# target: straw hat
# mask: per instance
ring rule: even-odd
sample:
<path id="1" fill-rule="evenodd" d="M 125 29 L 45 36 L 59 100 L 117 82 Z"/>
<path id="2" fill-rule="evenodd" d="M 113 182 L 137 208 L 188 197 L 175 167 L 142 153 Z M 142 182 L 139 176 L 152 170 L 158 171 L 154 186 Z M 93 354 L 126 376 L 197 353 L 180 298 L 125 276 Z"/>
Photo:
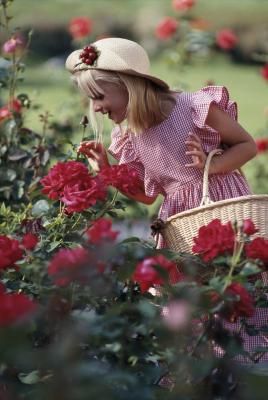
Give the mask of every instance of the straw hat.
<path id="1" fill-rule="evenodd" d="M 73 72 L 82 70 L 93 69 L 100 70 L 115 71 L 127 74 L 144 77 L 150 80 L 162 88 L 168 89 L 169 87 L 167 83 L 156 77 L 150 74 L 150 62 L 146 51 L 136 42 L 121 38 L 104 38 L 93 43 L 89 46 L 95 50 L 96 50 L 95 59 L 92 65 L 88 65 L 83 62 L 79 62 L 74 68 Z M 79 50 L 80 56 L 83 50 Z"/>

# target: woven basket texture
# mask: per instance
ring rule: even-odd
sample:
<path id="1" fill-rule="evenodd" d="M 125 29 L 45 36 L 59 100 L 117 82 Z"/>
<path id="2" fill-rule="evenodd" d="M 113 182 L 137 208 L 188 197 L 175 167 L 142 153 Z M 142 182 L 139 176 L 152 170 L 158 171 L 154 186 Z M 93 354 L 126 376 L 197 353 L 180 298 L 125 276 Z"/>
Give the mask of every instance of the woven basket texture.
<path id="1" fill-rule="evenodd" d="M 198 231 L 201 226 L 206 225 L 215 219 L 220 219 L 223 223 L 227 223 L 228 221 L 235 222 L 241 227 L 244 219 L 251 219 L 259 231 L 256 236 L 264 237 L 268 239 L 268 195 L 250 195 L 221 201 L 210 204 L 206 206 L 203 206 L 177 214 L 169 218 L 166 222 L 162 234 L 169 248 L 178 252 L 183 252 L 192 253 L 193 239 L 198 235 Z"/>
<path id="2" fill-rule="evenodd" d="M 198 234 L 199 228 L 210 223 L 213 219 L 219 219 L 224 223 L 230 221 L 237 224 L 238 227 L 243 225 L 244 219 L 251 219 L 259 231 L 255 236 L 268 238 L 268 195 L 252 195 L 212 202 L 209 196 L 209 181 L 208 176 L 210 163 L 213 156 L 222 152 L 219 148 L 210 152 L 207 158 L 203 176 L 203 196 L 199 207 L 179 213 L 168 218 L 161 232 L 169 248 L 175 251 L 180 252 L 192 253 L 193 240 Z"/>

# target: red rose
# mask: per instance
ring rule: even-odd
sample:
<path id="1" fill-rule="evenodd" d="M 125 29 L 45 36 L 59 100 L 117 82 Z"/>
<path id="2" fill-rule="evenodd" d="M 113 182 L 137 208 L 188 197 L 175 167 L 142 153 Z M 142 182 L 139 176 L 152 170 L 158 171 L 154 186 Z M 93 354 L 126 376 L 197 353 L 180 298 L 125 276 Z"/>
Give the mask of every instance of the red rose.
<path id="1" fill-rule="evenodd" d="M 229 253 L 233 251 L 235 240 L 235 233 L 230 222 L 224 225 L 223 225 L 219 219 L 212 220 L 207 226 L 203 226 L 199 229 L 197 237 L 193 238 L 195 244 L 192 248 L 193 253 L 200 254 L 203 260 L 207 262 L 212 260 L 220 254 Z"/>
<path id="2" fill-rule="evenodd" d="M 20 244 L 18 240 L 9 238 L 9 237 L 2 235 L 0 235 L 0 269 L 3 269 L 12 268 L 16 267 L 15 263 L 23 257 L 23 252 L 21 248 L 20 249 Z"/>
<path id="3" fill-rule="evenodd" d="M 196 1 L 197 0 L 172 0 L 172 7 L 176 10 L 187 10 L 191 8 L 195 5 Z"/>
<path id="4" fill-rule="evenodd" d="M 176 32 L 179 24 L 177 20 L 171 17 L 165 17 L 157 26 L 155 32 L 155 34 L 157 38 L 165 40 L 168 39 L 173 36 Z"/>
<path id="5" fill-rule="evenodd" d="M 75 212 L 80 212 L 96 204 L 97 200 L 104 200 L 106 196 L 106 191 L 104 186 L 97 180 L 89 176 L 84 179 L 79 181 L 76 183 L 73 182 L 65 186 L 62 194 L 61 201 L 67 206 L 66 210 L 68 214 Z"/>
<path id="6" fill-rule="evenodd" d="M 268 81 L 268 64 L 266 64 L 261 70 L 261 74 L 264 79 Z"/>
<path id="7" fill-rule="evenodd" d="M 137 264 L 135 271 L 131 279 L 139 284 L 142 292 L 147 291 L 151 286 L 156 285 L 160 285 L 164 283 L 163 277 L 159 273 L 155 267 L 160 267 L 164 270 L 169 273 L 169 277 L 171 276 L 174 278 L 176 274 L 176 282 L 174 279 L 172 283 L 176 283 L 182 279 L 182 275 L 178 272 L 176 264 L 172 262 L 167 259 L 162 255 L 151 257 L 145 259 Z"/>
<path id="8" fill-rule="evenodd" d="M 101 218 L 97 220 L 96 220 L 90 228 L 86 232 L 90 241 L 95 244 L 98 244 L 105 240 L 114 241 L 118 235 L 120 233 L 111 229 L 112 225 L 112 221 L 109 219 L 105 218 Z"/>
<path id="9" fill-rule="evenodd" d="M 253 259 L 257 259 L 261 260 L 264 264 L 266 267 L 268 264 L 268 239 L 266 239 L 258 237 L 259 238 L 256 238 L 251 242 L 245 245 L 245 251 L 246 257 Z"/>
<path id="10" fill-rule="evenodd" d="M 0 122 L 8 118 L 12 118 L 12 114 L 13 112 L 20 113 L 21 111 L 22 106 L 20 101 L 18 99 L 14 99 L 11 103 L 11 104 L 3 106 L 4 107 L 0 108 Z"/>
<path id="11" fill-rule="evenodd" d="M 21 243 L 24 248 L 28 250 L 33 250 L 36 246 L 38 242 L 38 237 L 35 235 L 31 233 L 28 233 L 23 236 L 22 241 Z"/>
<path id="12" fill-rule="evenodd" d="M 262 139 L 257 139 L 256 142 L 257 147 L 258 151 L 258 153 L 261 153 L 268 150 L 268 138 L 264 138 Z"/>
<path id="13" fill-rule="evenodd" d="M 251 219 L 248 219 L 243 221 L 243 229 L 242 227 L 244 234 L 245 234 L 249 236 L 254 234 L 254 233 L 258 232 L 258 228 L 257 230 L 254 224 Z"/>
<path id="14" fill-rule="evenodd" d="M 252 317 L 254 313 L 254 303 L 253 299 L 246 289 L 239 283 L 233 283 L 226 288 L 225 294 L 231 296 L 233 299 L 232 303 L 227 305 L 223 312 L 223 316 L 230 322 L 235 322 L 238 317 Z"/>
<path id="15" fill-rule="evenodd" d="M 238 41 L 238 39 L 234 32 L 232 30 L 228 29 L 223 29 L 217 33 L 216 36 L 216 42 L 218 46 L 222 49 L 227 50 L 229 50 L 235 47 Z"/>
<path id="16" fill-rule="evenodd" d="M 90 260 L 90 254 L 86 249 L 79 247 L 71 249 L 62 249 L 57 253 L 54 256 L 50 262 L 48 268 L 48 274 L 52 277 L 54 281 L 57 286 L 63 287 L 67 286 L 74 281 L 81 283 L 85 282 L 87 274 L 88 265 Z"/>
<path id="17" fill-rule="evenodd" d="M 51 168 L 48 174 L 40 181 L 43 186 L 42 193 L 47 195 L 50 199 L 57 200 L 62 196 L 64 188 L 66 185 L 74 183 L 75 184 L 80 181 L 87 179 L 89 175 L 88 169 L 83 163 L 75 161 L 68 161 L 66 162 L 59 162 Z"/>
<path id="18" fill-rule="evenodd" d="M 139 188 L 141 184 L 137 171 L 133 169 L 129 168 L 127 164 L 122 164 L 118 165 L 114 165 L 102 168 L 98 176 L 103 181 L 105 185 L 111 185 L 124 193 L 129 194 L 135 194 Z"/>
<path id="19" fill-rule="evenodd" d="M 69 26 L 69 31 L 71 35 L 74 39 L 81 39 L 89 35 L 92 31 L 92 20 L 87 17 L 75 17 L 70 21 Z"/>
<path id="20" fill-rule="evenodd" d="M 12 294 L 1 291 L 0 294 L 0 326 L 7 326 L 20 321 L 22 319 L 29 316 L 29 315 L 36 311 L 37 304 L 30 299 L 22 293 L 18 294 L 18 293 Z"/>

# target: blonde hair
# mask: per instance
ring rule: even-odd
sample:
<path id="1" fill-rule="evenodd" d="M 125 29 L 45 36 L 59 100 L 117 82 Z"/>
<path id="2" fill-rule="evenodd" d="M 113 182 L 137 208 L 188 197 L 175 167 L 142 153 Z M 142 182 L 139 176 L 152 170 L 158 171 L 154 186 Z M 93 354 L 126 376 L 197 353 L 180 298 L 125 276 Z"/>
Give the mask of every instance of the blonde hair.
<path id="1" fill-rule="evenodd" d="M 72 74 L 73 79 L 76 83 L 81 92 L 93 99 L 104 93 L 97 82 L 100 81 L 113 83 L 127 89 L 128 95 L 128 103 L 126 111 L 127 130 L 137 134 L 142 132 L 158 124 L 168 117 L 168 113 L 164 112 L 163 105 L 165 101 L 174 101 L 173 91 L 159 86 L 148 79 L 141 76 L 131 75 L 119 72 L 103 70 L 99 70 L 92 68 L 80 70 L 74 68 L 80 61 L 79 57 L 80 51 L 78 50 L 70 54 L 66 61 L 66 67 Z M 95 112 L 93 108 L 93 102 L 90 98 L 89 105 L 89 119 L 97 139 L 101 141 L 103 128 L 103 116 Z"/>

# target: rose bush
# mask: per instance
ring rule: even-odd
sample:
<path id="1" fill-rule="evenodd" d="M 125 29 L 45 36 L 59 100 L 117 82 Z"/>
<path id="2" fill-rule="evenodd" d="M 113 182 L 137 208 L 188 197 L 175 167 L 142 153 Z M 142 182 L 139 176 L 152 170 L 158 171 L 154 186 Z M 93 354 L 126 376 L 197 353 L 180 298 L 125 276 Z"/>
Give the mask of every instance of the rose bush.
<path id="1" fill-rule="evenodd" d="M 113 227 L 112 217 L 126 206 L 117 200 L 117 189 L 133 195 L 140 183 L 137 173 L 124 165 L 105 168 L 96 173 L 89 168 L 87 161 L 76 154 L 74 144 L 66 155 L 54 138 L 62 139 L 59 124 L 54 123 L 58 130 L 52 140 L 47 133 L 50 116 L 43 112 L 41 119 L 43 126 L 41 135 L 25 126 L 24 114 L 32 103 L 26 94 L 17 94 L 17 75 L 21 70 L 22 49 L 14 49 L 14 56 L 8 71 L 10 86 L 0 116 L 1 142 L 1 173 L 4 178 L 4 187 L 1 192 L 0 221 L 0 399 L 46 400 L 123 399 L 205 399 L 232 398 L 233 380 L 241 382 L 236 392 L 238 397 L 245 400 L 262 395 L 266 382 L 257 368 L 243 368 L 237 361 L 238 356 L 250 363 L 260 361 L 266 356 L 267 347 L 257 345 L 248 352 L 243 346 L 246 334 L 258 338 L 267 332 L 266 322 L 255 326 L 252 320 L 257 309 L 267 307 L 267 287 L 260 274 L 267 271 L 267 239 L 260 238 L 252 221 L 246 220 L 241 228 L 216 220 L 201 228 L 195 240 L 194 255 L 176 254 L 166 249 L 156 250 L 153 242 L 134 237 L 119 241 L 119 231 Z M 8 8 L 11 2 L 1 1 L 2 25 L 9 25 Z M 187 1 L 173 1 L 174 7 L 187 13 L 195 2 Z M 85 26 L 75 38 L 89 34 L 89 25 Z M 233 331 L 228 324 L 237 323 Z M 5 49 L 12 50 L 9 42 Z M 54 163 L 59 154 L 61 161 Z M 16 107 L 12 102 L 17 99 Z"/>

